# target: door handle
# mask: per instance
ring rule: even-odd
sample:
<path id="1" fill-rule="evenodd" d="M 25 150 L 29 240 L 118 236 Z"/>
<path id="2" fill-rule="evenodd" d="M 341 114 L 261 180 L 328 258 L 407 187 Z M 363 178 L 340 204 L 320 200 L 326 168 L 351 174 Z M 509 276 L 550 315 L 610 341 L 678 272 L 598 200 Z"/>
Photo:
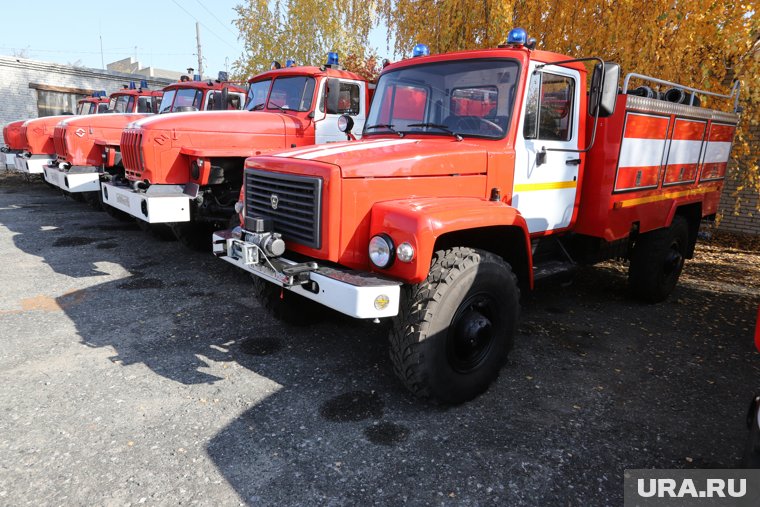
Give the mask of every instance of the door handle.
<path id="1" fill-rule="evenodd" d="M 567 159 L 566 161 L 566 165 L 578 165 L 581 163 L 581 159 L 579 158 L 575 158 L 577 159 Z"/>

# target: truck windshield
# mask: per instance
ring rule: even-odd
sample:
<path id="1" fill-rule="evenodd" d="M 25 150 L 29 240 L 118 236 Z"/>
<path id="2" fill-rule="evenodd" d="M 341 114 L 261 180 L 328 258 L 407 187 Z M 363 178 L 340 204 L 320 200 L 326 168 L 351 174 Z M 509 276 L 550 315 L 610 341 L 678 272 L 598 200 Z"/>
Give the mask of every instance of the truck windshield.
<path id="1" fill-rule="evenodd" d="M 76 115 L 84 115 L 91 114 L 93 107 L 93 103 L 86 101 L 84 101 L 79 103 Z"/>
<path id="2" fill-rule="evenodd" d="M 246 107 L 247 110 L 255 110 L 263 108 L 267 97 L 272 80 L 269 79 L 252 83 L 251 82 L 248 92 Z"/>
<path id="3" fill-rule="evenodd" d="M 132 107 L 134 103 L 134 98 L 130 95 L 120 95 L 111 100 L 110 108 L 113 112 L 120 113 L 126 113 L 132 111 Z"/>
<path id="4" fill-rule="evenodd" d="M 307 76 L 296 76 L 279 78 L 275 80 L 267 103 L 267 109 L 272 109 L 300 111 L 302 112 L 311 110 L 313 100 L 315 84 L 315 79 Z"/>
<path id="5" fill-rule="evenodd" d="M 480 60 L 463 60 L 433 63 L 403 68 L 383 74 L 380 78 L 364 130 L 364 134 L 388 133 L 444 135 L 498 139 L 506 135 L 512 113 L 516 92 L 519 65 L 515 60 L 499 59 L 484 59 Z"/>
<path id="6" fill-rule="evenodd" d="M 169 90 L 164 93 L 161 103 L 159 107 L 159 112 L 162 113 L 170 112 L 176 91 L 177 90 Z"/>

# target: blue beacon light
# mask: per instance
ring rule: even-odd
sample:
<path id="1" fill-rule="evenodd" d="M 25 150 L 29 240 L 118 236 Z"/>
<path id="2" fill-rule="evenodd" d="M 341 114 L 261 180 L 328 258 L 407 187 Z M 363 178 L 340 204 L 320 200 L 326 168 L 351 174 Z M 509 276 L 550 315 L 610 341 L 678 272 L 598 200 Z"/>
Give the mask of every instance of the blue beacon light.
<path id="1" fill-rule="evenodd" d="M 326 65 L 330 66 L 334 65 L 338 65 L 339 63 L 338 52 L 334 52 L 330 51 L 332 52 L 328 52 L 328 56 L 327 60 Z"/>
<path id="2" fill-rule="evenodd" d="M 414 46 L 412 54 L 412 57 L 427 56 L 431 53 L 428 46 L 424 44 L 419 43 Z"/>
<path id="3" fill-rule="evenodd" d="M 286 62 L 286 68 L 294 67 L 295 65 L 295 60 L 293 59 L 287 59 Z"/>
<path id="4" fill-rule="evenodd" d="M 507 44 L 516 44 L 525 45 L 527 42 L 527 32 L 522 28 L 513 28 L 508 34 L 507 40 Z"/>

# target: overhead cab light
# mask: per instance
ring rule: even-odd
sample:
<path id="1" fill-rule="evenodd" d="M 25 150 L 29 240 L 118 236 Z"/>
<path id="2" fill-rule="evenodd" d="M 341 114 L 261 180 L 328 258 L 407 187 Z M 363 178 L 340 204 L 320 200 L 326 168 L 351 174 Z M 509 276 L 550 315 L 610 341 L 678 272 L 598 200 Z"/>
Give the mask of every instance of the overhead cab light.
<path id="1" fill-rule="evenodd" d="M 527 34 L 526 30 L 522 28 L 513 28 L 508 34 L 507 40 L 507 44 L 520 45 L 524 45 L 528 42 Z"/>
<path id="2" fill-rule="evenodd" d="M 412 54 L 412 57 L 427 56 L 429 56 L 430 52 L 429 48 L 426 44 L 419 43 L 414 46 Z"/>
<path id="3" fill-rule="evenodd" d="M 326 61 L 326 66 L 338 66 L 339 64 L 339 60 L 338 53 L 333 51 L 329 52 L 328 51 L 327 63 Z"/>

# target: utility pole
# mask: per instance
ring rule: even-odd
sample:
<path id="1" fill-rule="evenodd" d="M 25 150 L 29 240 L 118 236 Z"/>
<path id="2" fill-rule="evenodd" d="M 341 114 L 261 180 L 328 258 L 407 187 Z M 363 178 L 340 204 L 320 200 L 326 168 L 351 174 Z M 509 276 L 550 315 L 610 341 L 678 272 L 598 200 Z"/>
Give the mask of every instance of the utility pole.
<path id="1" fill-rule="evenodd" d="M 197 45 L 198 67 L 198 72 L 202 79 L 203 72 L 202 53 L 200 35 L 200 27 L 199 22 L 196 21 L 196 31 Z"/>
<path id="2" fill-rule="evenodd" d="M 99 37 L 100 41 L 101 62 L 101 68 L 104 69 L 106 68 L 104 62 L 103 46 L 102 39 L 102 33 Z"/>

